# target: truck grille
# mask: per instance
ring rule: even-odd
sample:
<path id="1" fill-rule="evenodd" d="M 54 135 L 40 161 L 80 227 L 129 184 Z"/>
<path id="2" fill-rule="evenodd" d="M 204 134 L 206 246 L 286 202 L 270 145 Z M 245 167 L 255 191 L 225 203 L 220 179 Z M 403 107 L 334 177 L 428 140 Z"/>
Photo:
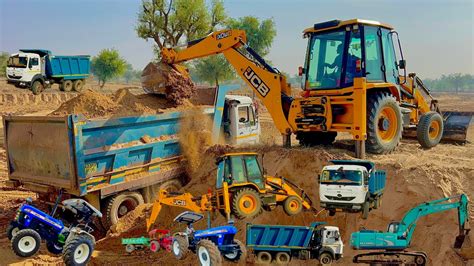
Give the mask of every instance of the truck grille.
<path id="1" fill-rule="evenodd" d="M 356 198 L 354 197 L 346 197 L 332 196 L 326 195 L 324 196 L 330 200 L 348 201 L 351 201 Z"/>
<path id="2" fill-rule="evenodd" d="M 20 79 L 21 77 L 22 76 L 18 76 L 8 75 L 8 78 L 13 79 Z"/>

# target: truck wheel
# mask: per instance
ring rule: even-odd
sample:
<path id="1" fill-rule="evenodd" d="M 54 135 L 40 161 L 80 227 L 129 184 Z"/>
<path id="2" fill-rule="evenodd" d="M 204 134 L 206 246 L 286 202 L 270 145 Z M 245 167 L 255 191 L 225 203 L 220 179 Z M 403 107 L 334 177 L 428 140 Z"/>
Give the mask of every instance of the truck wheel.
<path id="1" fill-rule="evenodd" d="M 105 214 L 102 219 L 102 223 L 104 227 L 108 230 L 111 226 L 117 223 L 119 219 L 125 215 L 129 212 L 133 210 L 139 205 L 144 203 L 144 200 L 141 194 L 137 192 L 123 192 L 106 200 L 104 208 L 105 210 L 104 212 Z"/>
<path id="2" fill-rule="evenodd" d="M 443 119 L 440 114 L 436 112 L 431 111 L 421 116 L 417 128 L 417 137 L 418 141 L 423 148 L 428 149 L 433 147 L 437 145 L 440 141 L 442 137 L 443 133 Z"/>
<path id="3" fill-rule="evenodd" d="M 44 89 L 44 87 L 42 83 L 40 82 L 42 81 L 37 80 L 35 81 L 34 81 L 31 87 L 32 93 L 35 95 L 37 95 L 41 93 Z"/>
<path id="4" fill-rule="evenodd" d="M 12 240 L 13 236 L 15 236 L 20 230 L 20 228 L 16 225 L 12 223 L 11 223 L 7 226 L 6 233 L 9 240 Z"/>
<path id="5" fill-rule="evenodd" d="M 231 253 L 228 253 L 224 254 L 224 258 L 228 260 L 233 262 L 237 262 L 242 259 L 242 263 L 244 263 L 247 256 L 247 251 L 246 247 L 240 240 L 234 239 L 234 243 L 238 245 L 239 249 Z"/>
<path id="6" fill-rule="evenodd" d="M 272 256 L 269 252 L 263 251 L 257 253 L 257 257 L 256 262 L 260 264 L 270 264 L 272 260 Z"/>
<path id="7" fill-rule="evenodd" d="M 132 244 L 127 244 L 125 247 L 125 251 L 128 253 L 132 253 L 135 249 L 135 246 Z"/>
<path id="8" fill-rule="evenodd" d="M 299 134 L 298 132 L 296 137 L 299 142 L 301 146 L 309 147 L 319 145 L 331 145 L 335 140 L 337 136 L 337 132 L 300 132 Z"/>
<path id="9" fill-rule="evenodd" d="M 158 252 L 161 248 L 159 241 L 155 240 L 151 240 L 153 241 L 150 241 L 150 250 L 153 252 Z"/>
<path id="10" fill-rule="evenodd" d="M 262 204 L 260 196 L 256 190 L 248 188 L 243 188 L 233 194 L 232 205 L 232 211 L 239 219 L 252 218 L 256 216 L 261 213 L 262 209 Z"/>
<path id="11" fill-rule="evenodd" d="M 372 95 L 368 100 L 367 111 L 367 151 L 376 154 L 385 154 L 393 151 L 400 142 L 402 135 L 402 116 L 400 108 L 395 98 L 390 94 L 386 92 L 383 92 Z"/>
<path id="12" fill-rule="evenodd" d="M 64 81 L 60 84 L 60 88 L 62 91 L 69 92 L 73 89 L 73 82 L 70 80 L 62 80 Z M 62 90 L 61 88 L 62 86 Z"/>
<path id="13" fill-rule="evenodd" d="M 331 265 L 331 264 L 333 260 L 332 256 L 331 254 L 327 252 L 323 252 L 319 257 L 319 261 L 321 265 Z"/>
<path id="14" fill-rule="evenodd" d="M 301 199 L 295 196 L 289 196 L 284 202 L 283 206 L 284 210 L 287 215 L 292 216 L 300 213 L 302 209 L 302 203 Z"/>
<path id="15" fill-rule="evenodd" d="M 32 256 L 37 253 L 40 247 L 41 240 L 41 236 L 35 231 L 31 229 L 24 229 L 17 232 L 12 238 L 11 242 L 13 251 L 17 255 L 21 257 L 28 257 Z"/>
<path id="16" fill-rule="evenodd" d="M 63 247 L 54 242 L 50 241 L 47 241 L 46 244 L 47 250 L 51 253 L 57 255 L 62 253 L 63 249 Z"/>
<path id="17" fill-rule="evenodd" d="M 207 239 L 203 239 L 198 242 L 197 247 L 197 254 L 199 259 L 200 265 L 204 266 L 208 266 L 221 265 L 222 263 L 222 257 L 220 252 L 217 246 L 211 241 Z"/>
<path id="18" fill-rule="evenodd" d="M 368 200 L 366 200 L 363 205 L 362 208 L 362 217 L 363 219 L 367 219 L 369 215 L 370 208 Z"/>
<path id="19" fill-rule="evenodd" d="M 291 258 L 289 254 L 285 252 L 280 252 L 276 254 L 275 259 L 277 264 L 288 264 Z"/>
<path id="20" fill-rule="evenodd" d="M 84 86 L 84 81 L 82 80 L 75 80 L 73 83 L 73 87 L 74 91 L 79 92 L 81 92 Z"/>
<path id="21" fill-rule="evenodd" d="M 85 234 L 76 234 L 72 239 L 68 240 L 64 247 L 63 258 L 65 265 L 72 265 L 76 266 L 83 265 L 87 265 L 88 261 L 89 261 L 91 256 L 94 249 L 94 241 L 89 235 Z"/>
<path id="22" fill-rule="evenodd" d="M 188 249 L 189 245 L 188 241 L 187 241 L 186 237 L 179 235 L 173 237 L 172 247 L 172 251 L 177 260 L 181 260 L 185 259 L 189 251 Z"/>

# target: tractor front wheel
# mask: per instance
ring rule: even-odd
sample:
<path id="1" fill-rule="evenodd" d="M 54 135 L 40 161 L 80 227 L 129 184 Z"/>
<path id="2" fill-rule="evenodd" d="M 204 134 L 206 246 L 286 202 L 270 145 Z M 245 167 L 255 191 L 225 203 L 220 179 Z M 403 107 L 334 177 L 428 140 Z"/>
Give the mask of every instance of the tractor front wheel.
<path id="1" fill-rule="evenodd" d="M 64 263 L 67 265 L 71 265 L 78 266 L 87 265 L 88 261 L 89 261 L 91 256 L 94 249 L 94 241 L 90 235 L 84 234 L 78 234 L 71 239 L 67 241 L 64 248 L 63 257 Z"/>
<path id="2" fill-rule="evenodd" d="M 262 210 L 262 204 L 260 196 L 256 190 L 249 188 L 243 188 L 236 192 L 235 191 L 232 201 L 232 210 L 238 219 L 252 218 L 258 215 Z"/>
<path id="3" fill-rule="evenodd" d="M 292 216 L 298 214 L 302 211 L 302 203 L 301 199 L 295 196 L 290 196 L 284 201 L 283 206 L 284 210 L 287 215 Z"/>
<path id="4" fill-rule="evenodd" d="M 234 243 L 238 245 L 239 249 L 238 250 L 234 250 L 234 252 L 229 253 L 225 253 L 224 256 L 225 259 L 234 262 L 239 262 L 239 260 L 243 259 L 242 263 L 245 263 L 245 260 L 247 256 L 247 251 L 246 247 L 240 240 L 234 239 Z"/>
<path id="5" fill-rule="evenodd" d="M 7 228 L 6 232 L 7 236 L 7 237 L 10 241 L 13 237 L 14 236 L 20 231 L 20 228 L 15 225 L 16 224 L 10 223 Z"/>
<path id="6" fill-rule="evenodd" d="M 197 248 L 197 254 L 199 259 L 200 265 L 204 266 L 208 266 L 221 265 L 222 263 L 222 257 L 218 248 L 212 241 L 205 239 L 198 241 Z"/>
<path id="7" fill-rule="evenodd" d="M 436 112 L 431 111 L 421 116 L 417 128 L 417 137 L 418 141 L 423 148 L 428 149 L 433 147 L 437 145 L 440 141 L 442 137 L 443 133 L 443 119 L 440 114 Z"/>
<path id="8" fill-rule="evenodd" d="M 28 257 L 32 256 L 37 253 L 40 247 L 41 240 L 41 236 L 35 230 L 29 229 L 24 229 L 17 232 L 12 238 L 11 242 L 13 250 L 15 254 L 21 257 Z"/>
<path id="9" fill-rule="evenodd" d="M 367 151 L 376 154 L 384 154 L 392 152 L 400 142 L 402 135 L 402 116 L 400 108 L 395 98 L 389 93 L 383 92 L 372 95 L 368 100 L 367 109 Z"/>

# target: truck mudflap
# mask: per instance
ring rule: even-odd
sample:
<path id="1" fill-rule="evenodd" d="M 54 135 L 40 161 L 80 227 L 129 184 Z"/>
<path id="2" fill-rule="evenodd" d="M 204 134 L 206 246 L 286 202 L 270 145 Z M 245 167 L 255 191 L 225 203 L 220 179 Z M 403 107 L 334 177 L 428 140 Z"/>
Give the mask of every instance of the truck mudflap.
<path id="1" fill-rule="evenodd" d="M 469 127 L 471 123 L 474 112 L 455 112 L 449 111 L 442 113 L 444 121 L 444 128 L 442 140 L 445 141 L 458 142 L 465 143 L 467 140 L 467 135 Z"/>

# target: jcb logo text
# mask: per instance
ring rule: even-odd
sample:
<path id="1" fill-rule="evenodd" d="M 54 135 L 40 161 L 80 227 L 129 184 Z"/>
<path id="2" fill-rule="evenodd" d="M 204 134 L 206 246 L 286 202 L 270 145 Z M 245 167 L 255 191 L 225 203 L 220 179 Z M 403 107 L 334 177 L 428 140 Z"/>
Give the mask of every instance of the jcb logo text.
<path id="1" fill-rule="evenodd" d="M 244 73 L 244 76 L 250 83 L 259 93 L 262 97 L 264 97 L 268 94 L 270 90 L 268 87 L 262 80 L 259 76 L 257 76 L 255 72 L 249 67 L 248 67 Z"/>

